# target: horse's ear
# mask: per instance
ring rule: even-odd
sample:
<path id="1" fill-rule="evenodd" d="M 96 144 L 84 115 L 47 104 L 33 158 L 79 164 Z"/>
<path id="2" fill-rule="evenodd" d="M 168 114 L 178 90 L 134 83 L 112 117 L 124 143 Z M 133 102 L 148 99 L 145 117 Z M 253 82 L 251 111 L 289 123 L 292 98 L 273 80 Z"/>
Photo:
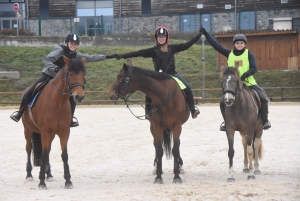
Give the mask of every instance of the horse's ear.
<path id="1" fill-rule="evenodd" d="M 124 72 L 127 72 L 128 68 L 127 64 L 125 63 L 124 62 L 123 67 Z"/>
<path id="2" fill-rule="evenodd" d="M 235 68 L 238 69 L 239 67 L 239 62 L 236 62 L 235 64 Z"/>
<path id="3" fill-rule="evenodd" d="M 84 65 L 85 64 L 87 59 L 86 58 L 85 56 L 81 61 Z"/>
<path id="4" fill-rule="evenodd" d="M 133 66 L 131 60 L 127 59 L 127 63 L 126 61 L 127 66 L 132 67 Z"/>
<path id="5" fill-rule="evenodd" d="M 225 66 L 222 62 L 221 65 L 221 70 L 223 70 L 226 66 L 226 64 Z"/>
<path id="6" fill-rule="evenodd" d="M 63 55 L 63 58 L 67 66 L 69 66 L 71 62 L 71 60 L 67 57 Z"/>

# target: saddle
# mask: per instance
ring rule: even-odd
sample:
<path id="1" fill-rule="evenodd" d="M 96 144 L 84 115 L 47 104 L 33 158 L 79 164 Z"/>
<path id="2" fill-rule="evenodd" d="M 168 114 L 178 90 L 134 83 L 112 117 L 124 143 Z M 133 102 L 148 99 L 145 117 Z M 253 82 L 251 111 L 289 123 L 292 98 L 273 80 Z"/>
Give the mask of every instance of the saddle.
<path id="1" fill-rule="evenodd" d="M 33 92 L 31 97 L 30 98 L 30 103 L 28 104 L 31 108 L 32 107 L 35 101 L 42 90 L 47 84 L 48 83 L 50 79 L 46 79 L 46 80 L 37 84 Z M 30 87 L 28 87 L 23 93 L 23 95 L 28 91 Z"/>
<path id="2" fill-rule="evenodd" d="M 252 89 L 248 88 L 247 89 L 252 97 L 253 99 L 253 100 L 259 109 L 261 109 L 261 101 L 256 91 Z"/>

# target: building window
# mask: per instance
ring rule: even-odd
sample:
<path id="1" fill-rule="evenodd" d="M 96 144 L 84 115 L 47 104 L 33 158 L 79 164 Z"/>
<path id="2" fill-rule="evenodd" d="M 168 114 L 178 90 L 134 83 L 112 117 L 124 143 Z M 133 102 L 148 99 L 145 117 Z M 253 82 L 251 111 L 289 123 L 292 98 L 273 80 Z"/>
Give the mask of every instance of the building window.
<path id="1" fill-rule="evenodd" d="M 49 0 L 40 0 L 40 17 L 43 18 L 49 18 Z"/>
<path id="2" fill-rule="evenodd" d="M 151 14 L 151 0 L 142 0 L 142 14 Z"/>

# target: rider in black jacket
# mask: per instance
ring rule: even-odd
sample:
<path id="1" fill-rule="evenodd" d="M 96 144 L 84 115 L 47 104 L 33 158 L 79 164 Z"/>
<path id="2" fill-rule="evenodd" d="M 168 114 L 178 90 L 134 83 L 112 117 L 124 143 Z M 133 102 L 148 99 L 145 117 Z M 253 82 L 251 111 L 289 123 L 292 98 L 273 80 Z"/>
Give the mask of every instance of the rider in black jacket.
<path id="1" fill-rule="evenodd" d="M 19 121 L 23 114 L 27 105 L 30 101 L 33 92 L 38 83 L 45 81 L 48 81 L 56 76 L 59 70 L 65 66 L 65 63 L 63 59 L 63 55 L 71 59 L 80 58 L 78 59 L 86 58 L 86 62 L 96 62 L 101 61 L 112 58 L 117 58 L 116 55 L 107 56 L 100 54 L 96 55 L 82 54 L 76 51 L 80 43 L 80 38 L 75 34 L 69 34 L 65 40 L 66 45 L 60 45 L 55 47 L 46 57 L 43 61 L 45 65 L 45 67 L 42 72 L 41 76 L 31 85 L 29 89 L 23 97 L 21 103 L 19 110 L 13 113 L 10 118 L 17 122 Z M 79 125 L 77 118 L 73 116 L 75 111 L 76 103 L 72 97 L 70 97 L 70 101 L 72 114 L 72 118 L 71 127 L 75 127 Z"/>
<path id="2" fill-rule="evenodd" d="M 187 81 L 180 76 L 176 71 L 175 66 L 175 59 L 174 54 L 178 52 L 183 51 L 189 48 L 200 39 L 201 33 L 200 33 L 195 37 L 186 43 L 169 45 L 168 43 L 170 39 L 170 35 L 168 29 L 162 26 L 161 26 L 156 29 L 154 34 L 156 46 L 151 48 L 135 51 L 137 52 L 132 52 L 125 54 L 119 55 L 118 59 L 125 58 L 123 59 L 129 58 L 142 56 L 141 57 L 147 58 L 151 57 L 153 60 L 155 71 L 159 72 L 163 72 L 171 75 L 176 77 L 186 85 L 186 89 L 184 90 L 186 94 L 187 100 L 193 119 L 197 118 L 200 112 L 194 105 L 194 101 L 192 92 L 190 86 Z M 151 100 L 147 95 L 145 99 L 146 109 L 146 118 L 149 119 L 151 118 Z"/>

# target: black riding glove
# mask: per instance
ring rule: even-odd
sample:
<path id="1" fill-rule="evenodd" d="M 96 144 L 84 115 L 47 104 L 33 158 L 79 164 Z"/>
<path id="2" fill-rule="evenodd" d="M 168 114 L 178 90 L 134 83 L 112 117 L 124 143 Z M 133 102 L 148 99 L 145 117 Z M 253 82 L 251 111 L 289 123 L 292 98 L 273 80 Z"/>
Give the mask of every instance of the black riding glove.
<path id="1" fill-rule="evenodd" d="M 241 80 L 244 81 L 245 81 L 246 78 L 250 76 L 246 73 L 245 73 L 241 76 Z"/>
<path id="2" fill-rule="evenodd" d="M 204 29 L 206 28 L 201 27 L 199 31 L 200 34 L 204 34 L 204 35 L 208 32 Z"/>
<path id="3" fill-rule="evenodd" d="M 106 59 L 110 59 L 114 58 L 118 59 L 118 54 L 114 54 L 112 55 L 106 55 Z"/>
<path id="4" fill-rule="evenodd" d="M 117 54 L 116 60 L 117 59 L 119 60 L 123 58 L 123 55 L 121 54 Z"/>

